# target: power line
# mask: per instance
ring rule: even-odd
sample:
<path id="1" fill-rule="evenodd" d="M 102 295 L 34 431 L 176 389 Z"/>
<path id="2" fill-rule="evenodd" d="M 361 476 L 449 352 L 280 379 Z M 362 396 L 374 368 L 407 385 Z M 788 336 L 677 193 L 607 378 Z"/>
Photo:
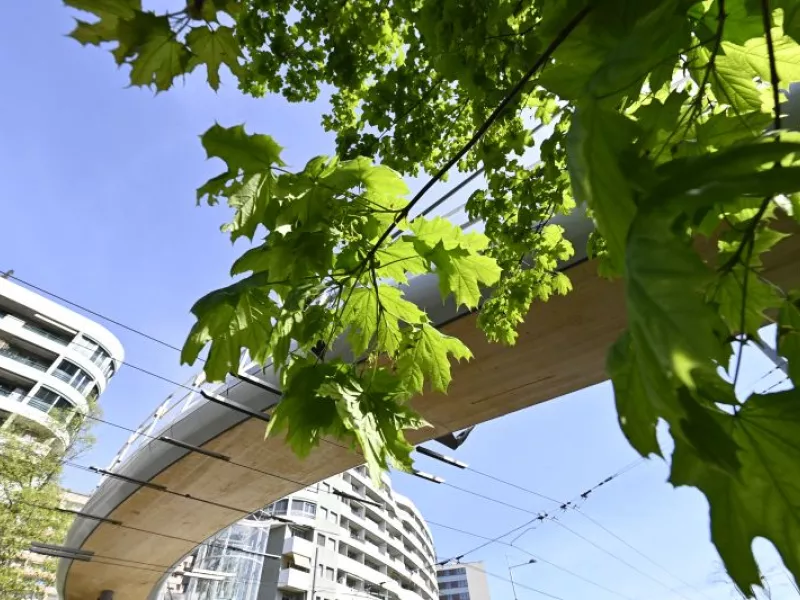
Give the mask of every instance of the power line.
<path id="1" fill-rule="evenodd" d="M 675 574 L 643 552 L 618 535 L 594 518 L 588 515 L 578 507 L 574 507 L 575 511 L 582 516 L 629 548 L 656 567 L 682 584 L 692 589 L 698 593 L 708 598 L 708 596 L 695 586 L 687 582 Z"/>
<path id="2" fill-rule="evenodd" d="M 565 525 L 555 518 L 551 518 L 550 521 L 581 539 L 606 554 L 640 574 L 655 582 L 669 591 L 678 595 L 686 600 L 690 600 L 688 597 L 678 590 L 669 586 L 661 580 L 642 570 L 619 556 Z"/>
<path id="3" fill-rule="evenodd" d="M 539 562 L 545 563 L 574 577 L 612 594 L 628 600 L 632 600 L 630 597 L 615 591 L 557 564 L 549 561 L 525 549 L 508 542 L 497 540 L 498 543 L 520 551 L 530 556 Z M 473 537 L 486 540 L 492 540 L 492 538 L 455 527 L 428 520 L 426 520 L 429 524 Z"/>
<path id="4" fill-rule="evenodd" d="M 534 587 L 516 582 L 512 582 L 518 587 L 529 590 L 544 596 L 557 600 L 564 600 L 564 598 L 544 591 Z M 484 574 L 506 582 L 511 583 L 510 579 L 492 572 L 480 568 L 473 564 L 465 563 L 462 565 L 467 568 L 471 568 Z"/>
<path id="5" fill-rule="evenodd" d="M 532 511 L 496 498 L 491 497 L 447 482 L 442 480 L 441 484 L 443 485 L 457 490 L 486 500 L 518 511 L 539 516 L 539 512 Z"/>
<path id="6" fill-rule="evenodd" d="M 530 494 L 548 501 L 561 505 L 563 502 L 541 493 L 502 479 L 487 473 L 478 470 L 469 466 L 465 469 L 487 478 Z"/>
<path id="7" fill-rule="evenodd" d="M 759 393 L 761 394 L 765 394 L 771 391 L 781 385 L 792 380 L 787 376 Z"/>
<path id="8" fill-rule="evenodd" d="M 12 274 L 8 274 L 7 278 L 16 281 L 29 287 L 41 293 L 45 294 L 69 305 L 122 328 L 130 332 L 170 349 L 181 352 L 180 348 L 126 324 L 84 306 L 20 278 Z"/>
<path id="9" fill-rule="evenodd" d="M 542 522 L 551 516 L 548 512 L 539 513 L 535 518 L 484 542 L 477 546 L 449 559 L 440 561 L 440 565 L 453 561 L 459 561 L 463 558 L 494 543 L 498 542 L 509 535 L 530 526 L 535 522 Z M 564 511 L 580 499 L 587 499 L 593 492 L 643 463 L 645 459 L 641 458 L 626 465 L 611 475 L 607 477 L 578 495 L 572 500 L 561 504 L 558 508 Z"/>

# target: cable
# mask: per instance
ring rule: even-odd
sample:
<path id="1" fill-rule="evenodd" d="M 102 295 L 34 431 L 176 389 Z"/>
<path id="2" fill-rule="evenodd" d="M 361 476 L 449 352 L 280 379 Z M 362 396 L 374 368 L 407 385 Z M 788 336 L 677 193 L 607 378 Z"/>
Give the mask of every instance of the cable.
<path id="1" fill-rule="evenodd" d="M 573 505 L 580 499 L 586 500 L 593 492 L 643 463 L 645 459 L 641 458 L 626 465 L 611 475 L 607 477 L 577 496 L 572 500 L 564 503 L 559 506 L 559 510 L 565 510 Z M 536 517 L 481 544 L 457 556 L 442 561 L 438 564 L 442 565 L 454 560 L 459 561 L 466 556 L 484 548 L 485 547 L 498 542 L 503 538 L 524 528 L 529 526 L 536 521 L 542 522 L 551 516 L 548 512 L 542 512 Z"/>
<path id="2" fill-rule="evenodd" d="M 463 563 L 463 566 L 467 568 L 471 568 L 484 574 L 501 580 L 510 583 L 512 583 L 517 587 L 529 590 L 544 596 L 557 600 L 564 600 L 564 598 L 549 593 L 527 585 L 511 581 L 511 579 L 505 577 L 480 568 L 473 564 L 469 563 Z"/>
<path id="3" fill-rule="evenodd" d="M 525 549 L 508 542 L 498 540 L 498 543 L 520 551 L 532 557 L 537 561 L 547 564 L 572 576 L 612 594 L 628 600 L 634 600 L 629 597 L 582 576 L 566 568 L 551 562 Z M 487 540 L 491 540 L 491 538 L 469 531 L 427 520 L 429 524 L 445 529 L 477 538 Z"/>
<path id="4" fill-rule="evenodd" d="M 554 518 L 551 518 L 550 521 L 588 543 L 602 552 L 610 556 L 619 562 L 627 566 L 638 573 L 655 582 L 669 591 L 680 596 L 686 600 L 691 600 L 683 593 L 644 571 L 608 550 L 597 544 L 588 538 L 570 528 Z"/>
<path id="5" fill-rule="evenodd" d="M 174 540 L 181 541 L 192 544 L 196 547 L 202 546 L 216 548 L 220 546 L 211 542 L 200 542 L 187 538 L 164 533 L 157 531 L 153 531 L 125 524 L 120 522 L 106 521 L 106 524 L 125 529 Z M 74 515 L 73 511 L 66 511 L 58 507 L 52 507 L 25 502 L 20 500 L 19 503 L 45 510 L 56 512 L 67 512 Z M 237 549 L 237 551 L 255 555 L 261 558 L 265 557 L 263 553 L 254 552 L 243 549 Z M 91 518 L 84 515 L 76 514 L 76 518 Z M 127 560 L 129 559 L 113 558 L 115 560 Z"/>
<path id="6" fill-rule="evenodd" d="M 101 319 L 114 324 L 130 332 L 138 335 L 165 347 L 181 353 L 181 349 L 169 343 L 159 339 L 144 332 L 105 315 L 90 309 L 80 304 L 63 297 L 22 279 L 12 274 L 6 274 L 5 277 L 11 279 L 49 296 Z"/>
<path id="7" fill-rule="evenodd" d="M 518 511 L 538 516 L 539 513 L 521 507 L 486 495 L 451 484 L 443 480 L 440 484 L 457 490 L 492 502 L 504 506 L 514 509 Z"/>
<path id="8" fill-rule="evenodd" d="M 564 503 L 563 502 L 541 493 L 502 479 L 468 466 L 466 470 L 470 471 L 482 476 L 490 479 L 525 492 L 535 496 L 560 505 Z"/>
<path id="9" fill-rule="evenodd" d="M 708 598 L 708 596 L 695 586 L 687 582 L 675 574 L 615 533 L 598 521 L 585 513 L 578 507 L 574 507 L 574 510 L 583 517 L 591 522 L 635 552 L 653 565 L 685 586 L 692 589 L 696 592 Z"/>
<path id="10" fill-rule="evenodd" d="M 763 395 L 768 393 L 779 386 L 787 382 L 791 382 L 791 378 L 787 376 L 781 380 L 775 383 L 769 387 L 758 393 Z"/>

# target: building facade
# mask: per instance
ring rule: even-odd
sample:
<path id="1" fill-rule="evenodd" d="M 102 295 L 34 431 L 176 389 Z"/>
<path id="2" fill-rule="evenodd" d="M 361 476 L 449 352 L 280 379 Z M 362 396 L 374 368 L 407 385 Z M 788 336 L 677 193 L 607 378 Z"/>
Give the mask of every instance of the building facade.
<path id="1" fill-rule="evenodd" d="M 161 597 L 167 600 L 437 600 L 438 590 L 436 578 L 434 545 L 430 531 L 422 516 L 411 501 L 393 490 L 387 476 L 378 487 L 373 485 L 364 467 L 358 467 L 284 498 L 220 533 L 195 550 L 168 579 Z"/>
<path id="2" fill-rule="evenodd" d="M 68 426 L 81 417 L 105 390 L 124 357 L 122 345 L 110 332 L 98 324 L 0 276 L 0 427 L 6 428 L 12 425 L 39 441 L 52 441 L 64 447 L 69 441 Z"/>
<path id="3" fill-rule="evenodd" d="M 490 600 L 489 588 L 483 562 L 472 562 L 447 565 L 438 568 L 437 573 L 440 600 Z"/>

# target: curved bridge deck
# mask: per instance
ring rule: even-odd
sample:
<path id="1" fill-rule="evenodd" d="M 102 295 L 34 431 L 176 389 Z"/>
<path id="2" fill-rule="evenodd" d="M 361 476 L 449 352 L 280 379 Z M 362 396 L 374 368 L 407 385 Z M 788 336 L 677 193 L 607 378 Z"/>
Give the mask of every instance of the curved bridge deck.
<path id="1" fill-rule="evenodd" d="M 434 427 L 410 433 L 411 442 L 418 443 L 534 405 L 605 380 L 605 353 L 625 325 L 622 284 L 598 279 L 594 263 L 582 262 L 567 269 L 575 290 L 564 297 L 555 297 L 546 303 L 536 303 L 521 329 L 518 343 L 513 348 L 487 343 L 475 323 L 475 315 L 464 315 L 443 326 L 443 330 L 464 340 L 476 355 L 472 361 L 455 365 L 449 395 L 427 394 L 415 399 L 414 406 Z M 215 405 L 207 406 L 173 425 L 166 435 L 230 457 L 235 462 L 292 479 L 294 483 L 226 463 L 221 460 L 158 443 L 163 449 L 141 448 L 118 472 L 167 487 L 171 491 L 252 512 L 279 498 L 363 462 L 359 455 L 334 443 L 324 443 L 305 460 L 298 460 L 279 438 L 264 439 L 265 423 Z M 103 590 L 113 590 L 115 600 L 142 600 L 150 597 L 163 576 L 155 565 L 170 566 L 195 547 L 189 540 L 201 541 L 244 516 L 242 512 L 117 480 L 105 480 L 84 511 L 117 520 L 128 526 L 157 532 L 161 535 L 124 529 L 108 523 L 77 519 L 65 545 L 95 552 L 97 559 L 91 562 L 61 561 L 59 583 L 65 600 L 95 600 Z M 800 235 L 766 254 L 767 276 L 786 285 L 800 284 Z M 260 411 L 276 401 L 274 395 L 245 383 L 232 390 L 230 398 Z M 113 558 L 132 561 L 115 567 Z M 141 564 L 140 570 L 128 565 Z"/>

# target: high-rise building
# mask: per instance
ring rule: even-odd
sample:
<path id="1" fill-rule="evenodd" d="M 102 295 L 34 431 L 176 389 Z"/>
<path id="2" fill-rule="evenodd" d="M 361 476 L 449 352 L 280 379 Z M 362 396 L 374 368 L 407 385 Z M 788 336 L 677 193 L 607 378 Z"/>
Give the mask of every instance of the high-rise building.
<path id="1" fill-rule="evenodd" d="M 490 600 L 487 577 L 482 562 L 473 562 L 448 565 L 437 568 L 437 574 L 440 600 Z"/>
<path id="2" fill-rule="evenodd" d="M 15 428 L 40 441 L 54 441 L 63 447 L 69 443 L 68 424 L 88 410 L 88 406 L 104 391 L 123 359 L 123 348 L 118 339 L 102 326 L 5 278 L 0 277 L 0 427 L 7 428 L 13 423 Z"/>
<path id="3" fill-rule="evenodd" d="M 196 549 L 167 580 L 161 598 L 168 600 L 437 600 L 435 553 L 431 533 L 422 516 L 411 501 L 393 490 L 387 476 L 378 487 L 373 485 L 364 467 L 358 467 L 304 489 L 278 501 L 218 534 Z"/>

